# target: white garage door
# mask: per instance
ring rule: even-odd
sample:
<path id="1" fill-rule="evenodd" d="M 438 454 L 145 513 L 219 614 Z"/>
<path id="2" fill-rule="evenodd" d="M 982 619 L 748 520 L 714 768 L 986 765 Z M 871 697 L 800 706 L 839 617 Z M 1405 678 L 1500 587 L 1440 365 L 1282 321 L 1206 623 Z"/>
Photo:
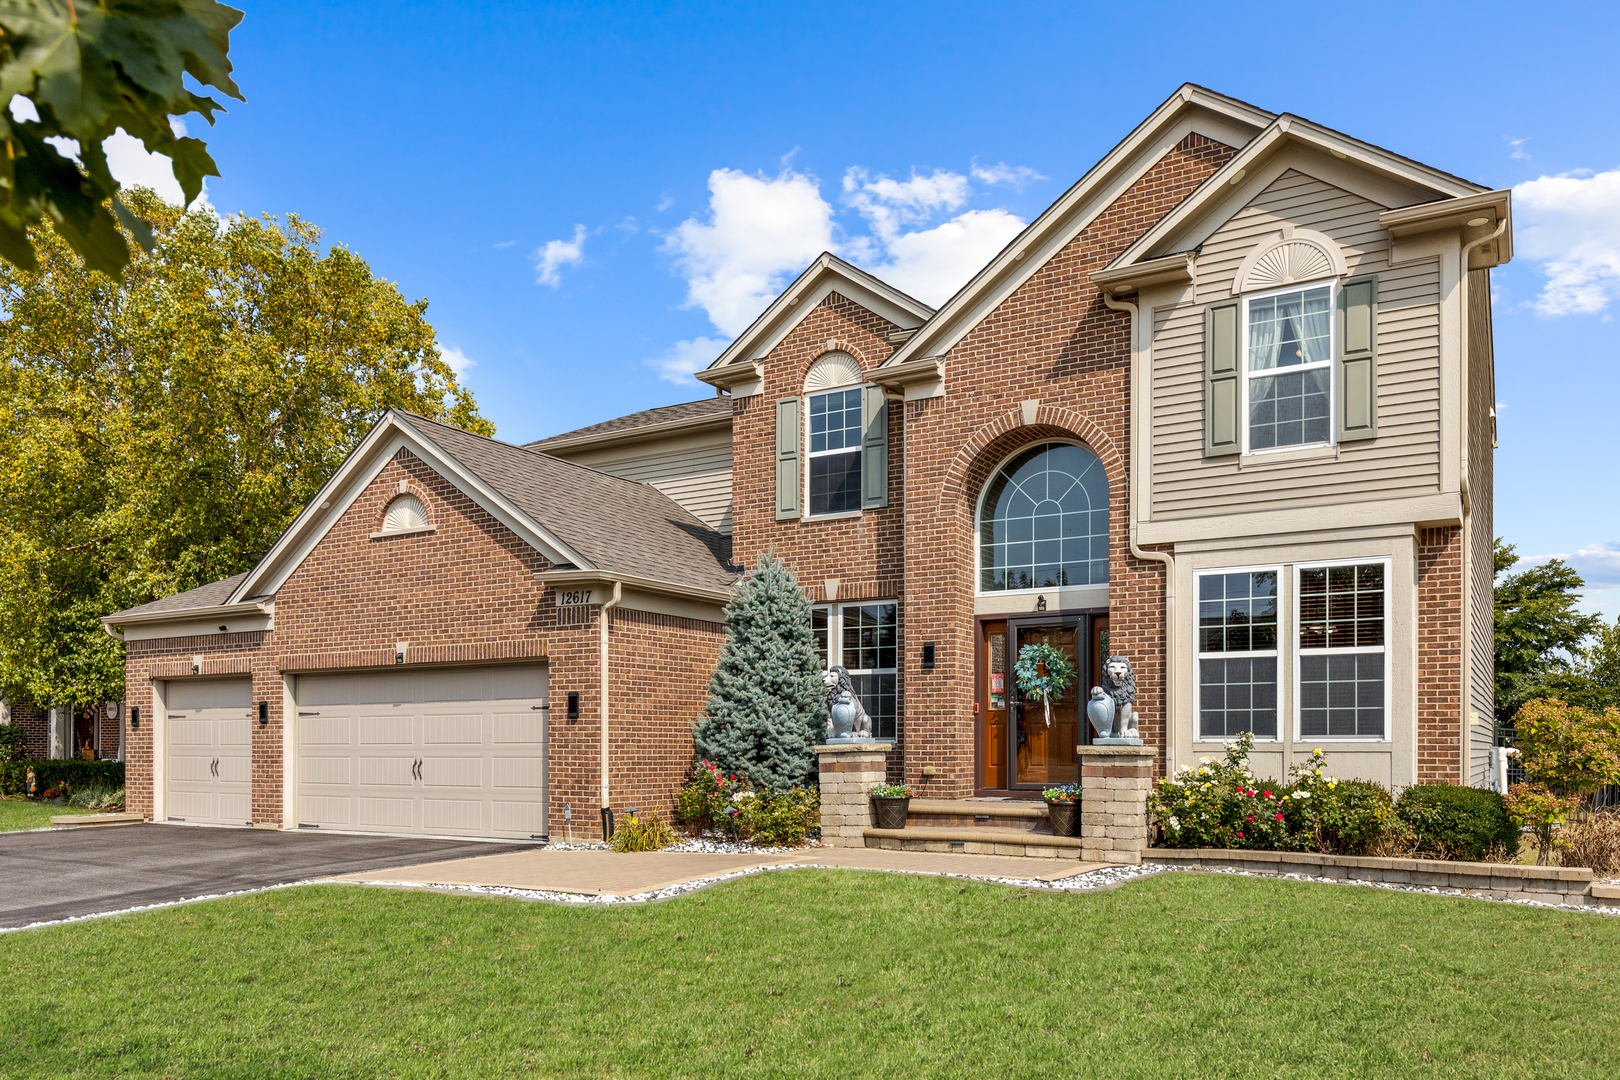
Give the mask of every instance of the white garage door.
<path id="1" fill-rule="evenodd" d="M 165 694 L 166 721 L 167 819 L 192 823 L 251 824 L 251 680 L 244 679 L 169 682 Z"/>
<path id="2" fill-rule="evenodd" d="M 477 668 L 298 676 L 296 683 L 298 755 L 298 821 L 301 826 L 352 830 L 532 839 L 546 834 L 547 672 L 543 665 L 514 665 Z"/>

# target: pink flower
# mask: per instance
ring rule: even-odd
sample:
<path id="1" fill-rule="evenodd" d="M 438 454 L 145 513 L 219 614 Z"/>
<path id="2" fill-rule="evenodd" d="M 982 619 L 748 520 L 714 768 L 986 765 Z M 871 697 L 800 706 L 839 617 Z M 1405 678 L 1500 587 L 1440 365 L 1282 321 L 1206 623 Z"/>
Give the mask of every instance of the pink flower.
<path id="1" fill-rule="evenodd" d="M 1268 799 L 1273 798 L 1271 791 L 1264 792 L 1264 797 Z"/>
<path id="2" fill-rule="evenodd" d="M 1245 833 L 1241 832 L 1236 833 L 1236 834 L 1238 838 L 1245 838 Z"/>
<path id="3" fill-rule="evenodd" d="M 1246 818 L 1246 821 L 1252 823 L 1255 819 L 1251 816 Z"/>
<path id="4" fill-rule="evenodd" d="M 1279 811 L 1275 816 L 1278 821 L 1283 820 L 1284 815 Z"/>

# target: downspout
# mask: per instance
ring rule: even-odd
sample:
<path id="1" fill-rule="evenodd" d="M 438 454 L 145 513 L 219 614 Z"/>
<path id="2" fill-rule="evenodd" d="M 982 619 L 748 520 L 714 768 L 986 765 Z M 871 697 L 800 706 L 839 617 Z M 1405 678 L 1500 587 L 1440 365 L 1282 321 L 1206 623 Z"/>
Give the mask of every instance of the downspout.
<path id="1" fill-rule="evenodd" d="M 623 583 L 615 580 L 612 599 L 603 604 L 599 616 L 599 669 L 600 683 L 599 694 L 600 716 L 600 805 L 603 810 L 610 808 L 609 753 L 609 624 L 612 610 L 621 602 Z"/>
<path id="2" fill-rule="evenodd" d="M 1474 248 L 1497 239 L 1504 233 L 1509 219 L 1504 215 L 1493 232 L 1462 245 L 1459 256 L 1459 349 L 1461 416 L 1459 479 L 1459 492 L 1462 510 L 1462 540 L 1460 584 L 1461 634 L 1461 668 L 1459 685 L 1469 688 L 1459 718 L 1461 722 L 1459 783 L 1463 786 L 1469 785 L 1471 765 L 1472 674 L 1471 669 L 1471 582 L 1472 560 L 1471 525 L 1471 499 L 1469 466 L 1471 393 L 1469 355 L 1470 311 L 1468 289 L 1468 258 Z"/>
<path id="3" fill-rule="evenodd" d="M 1177 669 L 1176 648 L 1176 590 L 1175 560 L 1171 554 L 1143 549 L 1138 545 L 1139 497 L 1129 479 L 1138 475 L 1146 450 L 1146 427 L 1149 415 L 1148 381 L 1138 346 L 1139 309 L 1137 305 L 1116 300 L 1103 290 L 1101 295 L 1105 306 L 1113 310 L 1127 312 L 1130 317 L 1130 342 L 1132 406 L 1130 443 L 1131 467 L 1127 477 L 1127 496 L 1130 502 L 1128 525 L 1128 542 L 1131 555 L 1140 561 L 1156 561 L 1165 566 L 1164 625 L 1164 715 L 1165 773 L 1173 773 L 1175 769 L 1171 732 L 1171 717 L 1175 699 L 1174 689 Z"/>

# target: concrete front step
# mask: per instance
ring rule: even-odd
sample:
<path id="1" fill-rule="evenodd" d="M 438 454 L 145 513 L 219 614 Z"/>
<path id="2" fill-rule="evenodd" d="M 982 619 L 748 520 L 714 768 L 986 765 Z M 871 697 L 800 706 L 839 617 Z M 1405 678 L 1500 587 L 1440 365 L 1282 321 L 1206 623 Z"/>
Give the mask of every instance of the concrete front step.
<path id="1" fill-rule="evenodd" d="M 908 826 L 959 828 L 994 828 L 1050 834 L 1048 809 L 1044 801 L 915 799 L 908 806 Z"/>
<path id="2" fill-rule="evenodd" d="M 866 827 L 862 833 L 866 847 L 895 850 L 1073 859 L 1081 858 L 1082 839 L 1076 837 L 1059 837 L 1044 833 L 1033 833 L 1027 829 L 978 826 L 948 827 L 911 824 L 899 831 Z"/>
<path id="3" fill-rule="evenodd" d="M 134 813 L 92 813 L 88 814 L 51 816 L 52 826 L 59 829 L 68 828 L 103 827 L 142 823 L 145 819 L 143 815 Z"/>

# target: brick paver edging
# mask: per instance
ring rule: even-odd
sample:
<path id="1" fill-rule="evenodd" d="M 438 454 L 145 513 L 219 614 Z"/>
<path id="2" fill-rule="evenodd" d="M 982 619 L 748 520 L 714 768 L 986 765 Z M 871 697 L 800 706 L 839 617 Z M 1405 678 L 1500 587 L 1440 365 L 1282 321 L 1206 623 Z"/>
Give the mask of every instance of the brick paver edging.
<path id="1" fill-rule="evenodd" d="M 1230 869 L 1252 874 L 1287 875 L 1457 889 L 1498 899 L 1520 899 L 1558 905 L 1620 908 L 1620 887 L 1596 882 L 1590 869 L 1394 858 L 1337 856 L 1309 853 L 1212 849 L 1176 849 L 1154 848 L 1143 852 L 1143 864 L 1192 869 Z"/>

